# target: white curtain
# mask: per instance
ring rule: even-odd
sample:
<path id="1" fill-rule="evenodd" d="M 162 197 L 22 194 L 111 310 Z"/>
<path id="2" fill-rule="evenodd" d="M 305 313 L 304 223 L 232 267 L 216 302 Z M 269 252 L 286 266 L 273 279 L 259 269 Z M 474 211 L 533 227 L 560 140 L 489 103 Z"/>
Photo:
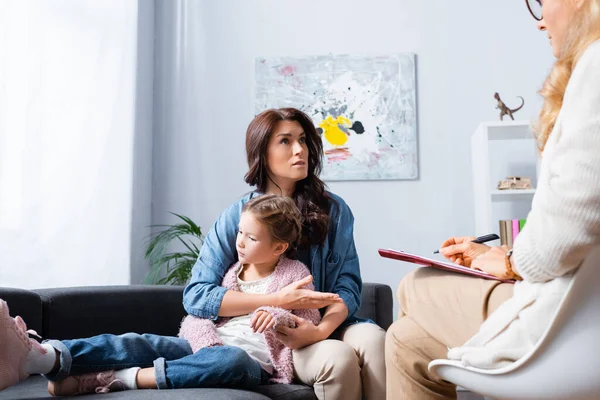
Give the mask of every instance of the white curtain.
<path id="1" fill-rule="evenodd" d="M 208 52 L 206 24 L 205 20 L 210 15 L 212 0 L 199 1 L 179 0 L 156 0 L 155 5 L 155 49 L 153 135 L 153 171 L 152 218 L 153 224 L 162 224 L 176 221 L 168 212 L 187 215 L 198 222 L 201 215 L 205 210 L 207 198 L 219 196 L 220 187 L 204 187 L 204 175 L 214 173 L 215 169 L 225 167 L 228 163 L 216 164 L 214 151 L 209 144 L 212 138 L 218 138 L 224 132 L 208 131 L 206 119 L 212 117 L 206 111 L 214 100 L 212 96 L 207 95 L 206 82 L 212 78 L 207 73 Z M 207 229 L 211 226 L 204 222 L 201 227 Z M 210 224 L 215 220 L 211 217 Z"/>
<path id="2" fill-rule="evenodd" d="M 0 0 L 0 285 L 29 288 L 113 284 L 142 283 L 147 273 L 147 264 L 143 257 L 144 245 L 153 224 L 163 224 L 175 221 L 168 211 L 184 214 L 198 220 L 210 192 L 203 190 L 200 170 L 215 168 L 200 152 L 205 122 L 200 111 L 211 98 L 201 96 L 206 78 L 206 9 L 211 7 L 211 1 L 165 0 Z"/>
<path id="3" fill-rule="evenodd" d="M 136 91 L 138 4 L 136 0 L 1 0 L 0 8 L 0 285 L 30 288 L 61 286 L 129 283 L 132 254 L 132 188 L 136 123 Z"/>

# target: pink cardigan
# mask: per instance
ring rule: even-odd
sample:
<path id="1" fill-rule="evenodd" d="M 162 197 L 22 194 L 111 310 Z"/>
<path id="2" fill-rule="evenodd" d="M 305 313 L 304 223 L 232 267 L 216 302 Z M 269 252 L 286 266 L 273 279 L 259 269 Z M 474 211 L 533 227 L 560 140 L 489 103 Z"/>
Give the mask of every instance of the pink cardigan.
<path id="1" fill-rule="evenodd" d="M 281 343 L 275 336 L 275 326 L 282 325 L 295 328 L 295 323 L 288 310 L 276 307 L 260 307 L 255 312 L 260 310 L 269 312 L 277 320 L 274 328 L 263 333 L 274 369 L 270 382 L 289 384 L 293 379 L 293 365 L 292 350 Z M 215 328 L 223 326 L 231 317 L 219 317 L 214 323 L 212 320 L 188 315 L 183 319 L 179 333 L 179 337 L 186 339 L 194 352 L 205 347 L 223 345 L 223 344 Z M 278 264 L 273 273 L 273 278 L 266 290 L 267 294 L 276 292 L 284 287 L 309 275 L 310 271 L 304 264 L 299 261 L 281 257 Z M 222 286 L 230 290 L 240 291 L 237 281 L 238 262 L 229 268 L 222 281 Z M 321 317 L 318 310 L 309 309 L 305 310 L 293 310 L 290 312 L 316 325 L 320 322 Z M 303 288 L 314 290 L 312 283 Z"/>

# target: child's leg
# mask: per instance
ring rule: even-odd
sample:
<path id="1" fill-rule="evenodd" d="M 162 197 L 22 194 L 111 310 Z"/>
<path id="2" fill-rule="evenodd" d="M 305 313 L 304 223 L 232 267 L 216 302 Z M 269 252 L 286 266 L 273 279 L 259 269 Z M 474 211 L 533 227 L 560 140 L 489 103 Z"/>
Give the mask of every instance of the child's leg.
<path id="1" fill-rule="evenodd" d="M 177 360 L 167 361 L 163 359 L 159 359 L 154 362 L 154 382 L 150 381 L 150 386 L 146 386 L 147 382 L 140 380 L 148 377 L 143 370 L 138 375 L 138 386 L 149 388 L 155 383 L 159 389 L 176 388 L 227 387 L 254 389 L 261 384 L 266 384 L 268 380 L 268 374 L 261 368 L 260 364 L 253 359 L 243 349 L 232 346 L 216 346 L 214 347 L 204 348 L 193 354 Z"/>
<path id="2" fill-rule="evenodd" d="M 255 360 L 250 357 L 244 350 L 231 346 L 220 346 L 201 349 L 193 355 L 189 355 L 178 360 L 167 361 L 163 358 L 157 359 L 154 363 L 154 367 L 146 368 L 130 368 L 118 371 L 95 372 L 76 376 L 70 376 L 60 382 L 49 382 L 49 393 L 55 396 L 69 396 L 87 393 L 137 389 L 157 389 L 219 387 L 231 387 L 245 389 L 254 389 L 260 384 L 268 383 L 268 375 Z"/>
<path id="3" fill-rule="evenodd" d="M 158 388 L 156 380 L 155 370 L 154 366 L 153 367 L 140 369 L 135 378 L 135 382 L 138 389 L 156 389 Z"/>
<path id="4" fill-rule="evenodd" d="M 79 339 L 60 341 L 51 340 L 46 342 L 54 347 L 60 354 L 60 368 L 45 376 L 50 380 L 61 380 L 68 376 L 108 370 L 119 370 L 134 367 L 145 367 L 152 366 L 155 359 L 162 357 L 169 360 L 178 359 L 192 354 L 191 348 L 186 340 L 176 337 L 169 337 L 150 334 L 142 334 L 129 333 L 121 335 L 114 335 L 106 334 L 84 339 Z"/>
<path id="5" fill-rule="evenodd" d="M 26 326 L 22 318 L 10 318 L 8 305 L 0 299 L 0 390 L 17 383 L 35 373 L 45 374 L 49 380 L 61 380 L 72 374 L 82 374 L 87 372 L 129 368 L 135 366 L 152 366 L 154 360 L 161 357 L 168 360 L 178 359 L 192 354 L 191 348 L 185 339 L 152 335 L 127 334 L 118 336 L 112 335 L 102 335 L 90 338 L 64 341 L 48 341 L 41 345 L 29 338 Z"/>

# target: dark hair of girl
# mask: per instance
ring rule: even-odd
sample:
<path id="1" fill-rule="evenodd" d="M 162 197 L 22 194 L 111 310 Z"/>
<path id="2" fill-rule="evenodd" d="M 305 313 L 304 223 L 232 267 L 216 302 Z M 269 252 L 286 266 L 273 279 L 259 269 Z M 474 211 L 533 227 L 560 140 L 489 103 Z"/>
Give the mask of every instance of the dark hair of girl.
<path id="1" fill-rule="evenodd" d="M 242 212 L 249 212 L 260 223 L 266 227 L 272 239 L 277 242 L 287 243 L 289 246 L 285 253 L 289 257 L 295 257 L 297 248 L 300 242 L 302 227 L 302 218 L 298 209 L 294 201 L 290 198 L 281 195 L 267 194 L 252 199 L 244 205 Z"/>
<path id="2" fill-rule="evenodd" d="M 292 196 L 302 216 L 302 240 L 301 245 L 319 244 L 323 243 L 326 237 L 329 223 L 329 197 L 325 191 L 325 184 L 318 178 L 322 169 L 323 147 L 322 141 L 311 119 L 303 112 L 294 108 L 267 109 L 257 115 L 249 124 L 246 134 L 246 150 L 249 169 L 245 176 L 245 180 L 249 185 L 256 186 L 259 192 L 265 193 L 269 179 L 267 164 L 267 152 L 269 140 L 277 123 L 281 121 L 294 121 L 300 124 L 305 134 L 308 151 L 308 174 L 306 178 L 298 182 Z"/>

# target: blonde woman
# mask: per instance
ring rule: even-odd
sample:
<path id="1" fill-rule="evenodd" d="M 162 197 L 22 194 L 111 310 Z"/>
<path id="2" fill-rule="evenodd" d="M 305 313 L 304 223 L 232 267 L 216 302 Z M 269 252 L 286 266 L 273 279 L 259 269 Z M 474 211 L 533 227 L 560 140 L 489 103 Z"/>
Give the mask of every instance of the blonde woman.
<path id="1" fill-rule="evenodd" d="M 398 320 L 389 328 L 386 338 L 387 399 L 456 399 L 456 387 L 428 371 L 428 363 L 435 358 L 451 358 L 479 368 L 496 368 L 517 360 L 533 347 L 546 328 L 572 276 L 591 249 L 600 244 L 600 0 L 528 0 L 527 7 L 538 23 L 538 29 L 548 34 L 556 62 L 541 91 L 544 103 L 536 129 L 538 145 L 542 158 L 538 187 L 526 225 L 515 242 L 513 249 L 471 243 L 472 237 L 458 237 L 449 239 L 442 244 L 441 253 L 454 262 L 485 271 L 499 277 L 523 279 L 514 285 L 479 279 L 431 269 L 418 269 L 403 279 L 397 291 L 401 310 Z"/>

